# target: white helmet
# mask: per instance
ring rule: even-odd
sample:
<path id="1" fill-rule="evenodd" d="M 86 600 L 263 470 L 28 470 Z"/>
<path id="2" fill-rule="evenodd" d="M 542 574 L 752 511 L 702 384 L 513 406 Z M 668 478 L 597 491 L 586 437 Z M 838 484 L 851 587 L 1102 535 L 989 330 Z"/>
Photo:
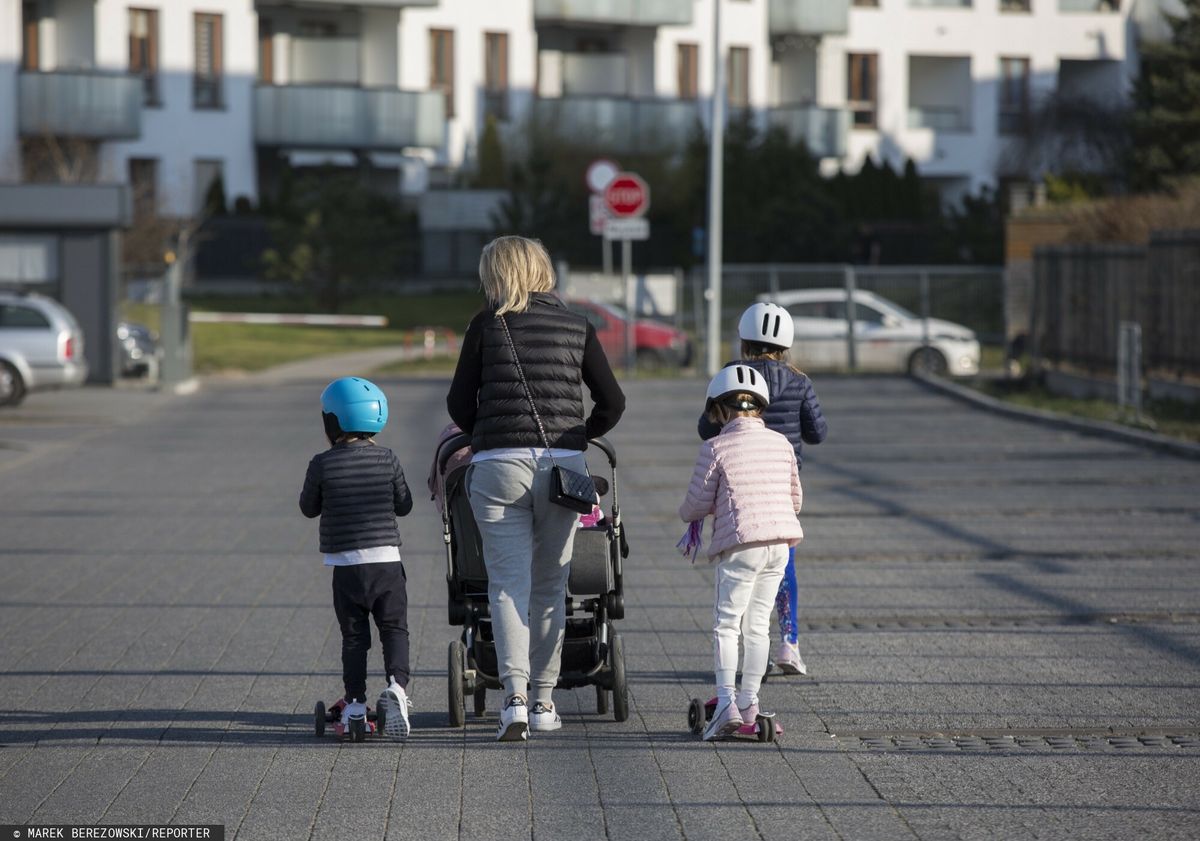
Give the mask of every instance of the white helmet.
<path id="1" fill-rule="evenodd" d="M 761 343 L 782 348 L 791 348 L 794 336 L 794 327 L 792 317 L 786 309 L 774 303 L 760 302 L 752 305 L 744 312 L 739 323 L 739 336 L 742 340 Z"/>
<path id="2" fill-rule="evenodd" d="M 763 375 L 751 367 L 741 364 L 734 364 L 724 368 L 716 374 L 709 384 L 706 395 L 706 400 L 715 400 L 732 393 L 749 393 L 759 398 L 763 408 L 770 403 L 769 390 Z"/>

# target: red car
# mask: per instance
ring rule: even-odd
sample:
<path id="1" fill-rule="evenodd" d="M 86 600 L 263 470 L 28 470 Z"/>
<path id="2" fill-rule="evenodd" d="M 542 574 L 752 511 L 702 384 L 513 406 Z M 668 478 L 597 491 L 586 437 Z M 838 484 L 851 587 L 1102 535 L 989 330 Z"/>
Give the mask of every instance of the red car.
<path id="1" fill-rule="evenodd" d="M 649 319 L 637 319 L 634 323 L 634 349 L 638 366 L 644 368 L 673 367 L 685 367 L 691 363 L 692 345 L 687 334 L 668 325 Z M 627 314 L 625 309 L 616 305 L 589 300 L 572 299 L 564 301 L 571 311 L 585 317 L 593 326 L 605 352 L 614 367 L 622 367 L 625 358 Z"/>

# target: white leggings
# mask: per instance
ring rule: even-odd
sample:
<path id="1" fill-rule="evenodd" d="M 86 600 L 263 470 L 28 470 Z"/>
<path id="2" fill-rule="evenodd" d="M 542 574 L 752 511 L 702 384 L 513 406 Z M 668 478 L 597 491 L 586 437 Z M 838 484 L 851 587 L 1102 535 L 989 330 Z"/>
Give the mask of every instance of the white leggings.
<path id="1" fill-rule="evenodd" d="M 768 663 L 770 638 L 770 618 L 782 577 L 788 561 L 788 545 L 783 542 L 736 549 L 719 555 L 715 579 L 714 629 L 714 656 L 717 696 L 723 699 L 733 696 L 738 662 L 738 640 L 741 635 L 744 650 L 741 691 L 737 697 L 738 706 L 743 709 L 758 701 L 758 692 Z"/>

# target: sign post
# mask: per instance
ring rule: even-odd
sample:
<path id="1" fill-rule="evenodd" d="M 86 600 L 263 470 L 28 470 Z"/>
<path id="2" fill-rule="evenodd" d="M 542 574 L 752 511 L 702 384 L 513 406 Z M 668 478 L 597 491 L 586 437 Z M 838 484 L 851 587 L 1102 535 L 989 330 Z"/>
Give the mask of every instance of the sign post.
<path id="1" fill-rule="evenodd" d="M 612 160 L 601 158 L 592 162 L 586 171 L 585 180 L 591 193 L 589 197 L 589 221 L 591 233 L 602 237 L 602 270 L 604 275 L 608 276 L 612 274 L 612 248 L 610 240 L 603 237 L 605 225 L 608 221 L 609 215 L 603 196 L 605 189 L 621 170 L 619 165 Z"/>
<path id="2" fill-rule="evenodd" d="M 613 176 L 604 189 L 603 196 L 606 208 L 612 218 L 605 223 L 604 236 L 607 241 L 620 239 L 622 246 L 622 279 L 627 305 L 625 328 L 625 362 L 627 372 L 633 373 L 636 363 L 635 331 L 636 327 L 636 297 L 632 291 L 632 241 L 649 239 L 649 221 L 643 218 L 650 205 L 650 193 L 648 185 L 638 174 L 630 172 L 619 172 Z"/>

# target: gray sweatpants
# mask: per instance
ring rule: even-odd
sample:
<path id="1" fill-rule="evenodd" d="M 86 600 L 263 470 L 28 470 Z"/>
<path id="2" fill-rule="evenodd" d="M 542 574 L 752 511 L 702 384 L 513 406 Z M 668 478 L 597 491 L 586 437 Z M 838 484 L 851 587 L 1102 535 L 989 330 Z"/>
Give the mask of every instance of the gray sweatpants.
<path id="1" fill-rule="evenodd" d="M 506 458 L 473 462 L 468 479 L 470 503 L 480 532 L 489 583 L 489 597 L 499 674 L 507 695 L 526 694 L 527 683 L 532 689 L 532 702 L 552 703 L 552 691 L 558 680 L 565 620 L 565 593 L 578 514 L 549 501 L 552 461 L 547 458 L 536 459 Z M 568 469 L 586 473 L 587 467 L 583 454 L 556 461 Z"/>

